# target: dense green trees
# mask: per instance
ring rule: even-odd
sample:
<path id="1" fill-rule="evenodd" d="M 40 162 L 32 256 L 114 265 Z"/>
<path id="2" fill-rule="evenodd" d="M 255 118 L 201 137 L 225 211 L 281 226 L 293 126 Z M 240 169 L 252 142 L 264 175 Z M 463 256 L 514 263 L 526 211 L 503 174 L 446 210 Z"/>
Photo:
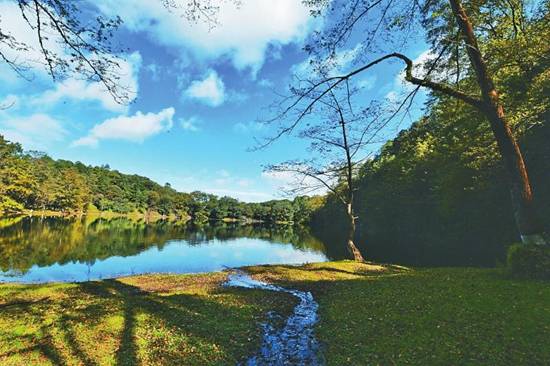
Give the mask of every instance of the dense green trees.
<path id="1" fill-rule="evenodd" d="M 67 214 L 81 214 L 90 211 L 109 211 L 122 214 L 137 214 L 145 216 L 159 215 L 183 219 L 191 219 L 197 223 L 205 223 L 211 220 L 242 220 L 280 223 L 307 222 L 313 209 L 319 205 L 319 198 L 297 197 L 294 201 L 284 200 L 275 200 L 262 203 L 244 203 L 230 197 L 220 197 L 202 192 L 183 193 L 175 191 L 168 183 L 162 186 L 147 178 L 136 175 L 123 174 L 106 166 L 94 167 L 62 160 L 54 160 L 44 154 L 35 152 L 25 153 L 19 144 L 8 142 L 0 135 L 0 212 L 11 213 L 19 213 L 30 210 L 46 210 L 60 212 Z"/>
<path id="2" fill-rule="evenodd" d="M 490 126 L 485 117 L 469 106 L 445 95 L 433 93 L 425 116 L 384 146 L 376 158 L 364 165 L 357 183 L 360 188 L 355 198 L 359 220 L 359 237 L 369 239 L 367 251 L 372 259 L 431 265 L 473 264 L 478 265 L 494 265 L 496 260 L 504 260 L 506 246 L 521 239 L 514 223 L 515 219 L 506 184 L 507 174 Z M 548 18 L 549 9 L 547 1 L 545 10 L 538 16 L 522 20 L 521 30 L 517 37 L 487 37 L 480 46 L 491 54 L 489 66 L 500 89 L 507 91 L 501 96 L 508 112 L 508 120 L 523 152 L 537 204 L 534 209 L 542 219 L 546 229 L 550 230 L 550 112 L 550 45 L 547 41 L 550 37 Z M 335 197 L 328 197 L 327 204 L 314 217 L 315 226 L 322 228 L 345 220 L 345 215 L 338 207 Z M 473 88 L 472 74 L 459 80 L 463 89 Z M 496 22 L 491 33 L 504 34 L 500 27 L 514 27 Z"/>

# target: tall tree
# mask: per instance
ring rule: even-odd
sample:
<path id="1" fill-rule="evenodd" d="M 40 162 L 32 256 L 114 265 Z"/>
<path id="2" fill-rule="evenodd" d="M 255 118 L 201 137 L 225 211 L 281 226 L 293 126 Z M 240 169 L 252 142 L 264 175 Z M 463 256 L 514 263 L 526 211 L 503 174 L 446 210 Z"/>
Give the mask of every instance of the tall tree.
<path id="1" fill-rule="evenodd" d="M 534 198 L 527 170 L 522 153 L 511 129 L 493 75 L 480 45 L 480 38 L 489 38 L 495 22 L 495 18 L 483 18 L 483 9 L 493 10 L 504 6 L 513 12 L 512 38 L 518 31 L 520 17 L 526 17 L 522 2 L 481 1 L 469 3 L 469 10 L 480 19 L 480 26 L 476 29 L 472 19 L 461 0 L 428 0 L 421 2 L 416 1 L 406 6 L 396 6 L 392 0 L 356 0 L 342 12 L 344 17 L 325 33 L 321 33 L 307 49 L 317 56 L 329 61 L 337 56 L 338 49 L 350 39 L 355 28 L 360 28 L 366 36 L 361 45 L 364 55 L 372 54 L 375 46 L 387 51 L 388 46 L 394 47 L 396 42 L 388 42 L 383 32 L 390 33 L 397 28 L 402 34 L 411 29 L 417 18 L 424 26 L 435 57 L 428 63 L 427 72 L 421 77 L 415 76 L 413 60 L 399 52 L 386 53 L 345 74 L 323 78 L 312 84 L 304 94 L 317 96 L 310 101 L 301 96 L 292 101 L 285 113 L 299 106 L 303 112 L 290 127 L 294 128 L 300 121 L 301 117 L 334 88 L 346 83 L 354 77 L 386 60 L 397 59 L 405 63 L 405 80 L 417 87 L 405 99 L 403 103 L 412 98 L 420 86 L 429 89 L 436 95 L 447 95 L 476 109 L 488 119 L 508 174 L 508 182 L 518 230 L 523 243 L 542 244 L 546 242 L 543 233 L 543 228 L 534 208 Z M 455 85 L 445 80 L 441 80 L 432 72 L 450 69 L 456 64 Z M 322 0 L 308 3 L 320 5 L 327 5 Z M 331 4 L 329 11 L 334 12 L 338 8 Z M 467 86 L 468 92 L 462 91 L 461 86 Z M 369 23 L 373 16 L 379 21 Z M 460 53 L 466 53 L 466 59 Z"/>
<path id="2" fill-rule="evenodd" d="M 364 261 L 363 255 L 355 243 L 356 224 L 357 216 L 354 208 L 355 180 L 356 171 L 365 160 L 366 146 L 376 141 L 384 123 L 381 115 L 379 106 L 375 103 L 363 108 L 358 108 L 353 105 L 353 97 L 362 90 L 348 85 L 332 88 L 329 92 L 322 96 L 314 94 L 302 94 L 309 92 L 308 87 L 302 88 L 294 88 L 293 92 L 296 96 L 316 100 L 318 104 L 317 108 L 308 112 L 309 115 L 300 117 L 308 120 L 298 134 L 300 138 L 310 141 L 310 149 L 315 155 L 310 159 L 299 159 L 268 167 L 271 172 L 289 172 L 298 176 L 289 190 L 292 194 L 312 193 L 320 189 L 327 190 L 333 194 L 344 207 L 347 217 L 347 229 L 346 245 L 350 255 L 357 261 Z M 318 65 L 317 71 L 326 75 L 327 71 L 325 67 Z M 311 84 L 312 80 L 303 80 L 307 86 Z M 288 130 L 288 126 L 283 125 L 281 131 Z"/>

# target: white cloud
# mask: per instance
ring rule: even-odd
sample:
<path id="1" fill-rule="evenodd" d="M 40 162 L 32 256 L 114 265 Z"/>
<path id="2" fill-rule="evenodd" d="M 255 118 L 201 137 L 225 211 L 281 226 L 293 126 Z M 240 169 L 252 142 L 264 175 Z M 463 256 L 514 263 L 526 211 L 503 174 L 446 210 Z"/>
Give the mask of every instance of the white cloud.
<path id="1" fill-rule="evenodd" d="M 310 187 L 319 187 L 318 188 L 313 191 L 308 191 L 308 194 L 325 194 L 328 190 L 324 187 L 320 187 L 319 186 L 319 181 L 313 178 L 296 172 L 286 171 L 265 171 L 260 175 L 267 183 L 272 185 L 276 189 L 284 191 L 288 191 L 293 188 L 298 187 L 306 186 Z"/>
<path id="2" fill-rule="evenodd" d="M 362 77 L 364 78 L 358 80 L 357 85 L 358 87 L 368 91 L 368 90 L 372 90 L 375 87 L 377 79 L 376 75 L 369 75 L 365 77 Z"/>
<path id="3" fill-rule="evenodd" d="M 233 130 L 240 133 L 247 134 L 251 132 L 253 133 L 262 131 L 266 128 L 266 124 L 259 122 L 248 122 L 246 123 L 242 122 L 238 122 L 233 126 Z"/>
<path id="4" fill-rule="evenodd" d="M 16 2 L 0 0 L 0 24 L 4 33 L 12 35 L 17 42 L 25 46 L 20 48 L 1 46 L 0 50 L 7 59 L 12 60 L 24 68 L 23 75 L 31 81 L 52 83 L 51 78 L 47 71 L 48 67 L 41 49 L 36 32 L 25 20 Z M 113 111 L 125 111 L 126 107 L 115 102 L 113 98 L 102 83 L 84 81 L 78 71 L 67 75 L 67 79 L 55 84 L 52 88 L 41 95 L 32 97 L 21 97 L 34 106 L 50 105 L 61 100 L 88 100 L 99 101 L 104 108 Z M 129 94 L 129 102 L 137 96 L 138 86 L 138 72 L 141 66 L 141 56 L 137 51 L 123 58 L 112 55 L 108 57 L 119 66 L 114 71 L 120 79 L 116 82 L 120 88 Z M 44 48 L 56 55 L 70 57 L 70 52 L 54 27 L 48 22 L 42 22 L 42 32 L 47 36 L 43 38 Z M 0 80 L 12 85 L 22 86 L 22 79 L 4 62 L 0 62 Z M 31 23 L 37 21 L 32 11 L 27 11 L 26 15 Z"/>
<path id="5" fill-rule="evenodd" d="M 219 106 L 224 103 L 226 97 L 225 90 L 225 85 L 214 70 L 209 70 L 208 74 L 204 80 L 196 80 L 192 82 L 185 92 L 185 95 L 190 98 L 195 99 L 205 104 L 215 107 Z"/>
<path id="6" fill-rule="evenodd" d="M 405 95 L 413 91 L 417 87 L 405 80 L 405 73 L 403 69 L 401 69 L 394 79 L 393 85 L 390 85 L 391 90 L 385 94 L 385 99 L 392 105 L 397 106 L 401 104 Z M 419 54 L 419 56 L 412 60 L 414 65 L 413 72 L 413 76 L 423 78 L 424 76 L 424 67 L 427 61 L 431 60 L 436 56 L 428 49 Z M 423 88 L 419 90 L 423 93 Z"/>
<path id="7" fill-rule="evenodd" d="M 262 87 L 269 88 L 273 88 L 274 86 L 274 82 L 268 79 L 264 78 L 258 81 L 258 85 Z"/>
<path id="8" fill-rule="evenodd" d="M 250 187 L 253 183 L 250 179 L 234 176 L 228 171 L 224 169 L 222 169 L 217 172 L 217 177 L 213 179 L 214 184 L 219 187 L 236 186 L 243 188 Z"/>
<path id="9" fill-rule="evenodd" d="M 27 149 L 41 149 L 47 147 L 52 143 L 62 141 L 67 133 L 63 127 L 61 122 L 45 114 L 35 114 L 28 116 L 21 116 L 15 117 L 3 116 L 0 125 L 0 134 L 4 135 L 7 140 L 21 143 Z"/>
<path id="10" fill-rule="evenodd" d="M 221 177 L 226 178 L 230 177 L 231 175 L 227 170 L 223 169 L 222 169 L 218 171 L 218 173 Z"/>
<path id="11" fill-rule="evenodd" d="M 354 65 L 358 56 L 361 52 L 362 48 L 362 44 L 359 44 L 353 48 L 338 50 L 333 58 L 330 59 L 330 63 L 323 64 L 323 66 L 330 67 L 330 76 L 342 75 L 352 71 Z M 310 74 L 314 71 L 313 66 L 316 66 L 312 57 L 309 57 L 304 60 L 292 66 L 291 70 L 293 74 L 302 79 L 306 79 L 312 75 Z"/>
<path id="12" fill-rule="evenodd" d="M 414 65 L 413 72 L 413 76 L 423 78 L 425 73 L 424 74 L 424 69 L 426 62 L 435 59 L 436 55 L 432 53 L 430 49 L 426 49 L 428 50 L 423 51 L 419 56 L 412 60 Z M 404 87 L 409 90 L 415 89 L 413 85 L 405 80 L 405 73 L 402 69 L 396 77 L 395 82 L 396 86 L 400 86 Z"/>
<path id="13" fill-rule="evenodd" d="M 196 132 L 200 130 L 198 126 L 198 119 L 195 117 L 191 117 L 187 119 L 183 118 L 179 120 L 181 128 L 187 131 L 194 132 Z"/>
<path id="14" fill-rule="evenodd" d="M 151 63 L 146 66 L 145 65 L 145 70 L 150 73 L 150 76 L 153 81 L 158 81 L 160 80 L 161 72 L 161 66 L 155 63 Z"/>
<path id="15" fill-rule="evenodd" d="M 132 116 L 121 116 L 108 119 L 92 128 L 88 135 L 75 141 L 72 146 L 97 146 L 100 140 L 110 139 L 115 140 L 125 140 L 135 142 L 142 142 L 147 138 L 168 130 L 173 126 L 173 117 L 175 113 L 175 109 L 171 107 L 162 110 L 158 113 L 150 113 L 144 114 L 139 111 Z"/>
<path id="16" fill-rule="evenodd" d="M 89 82 L 79 79 L 68 79 L 64 81 L 56 84 L 54 88 L 46 91 L 43 94 L 31 99 L 31 104 L 36 105 L 51 105 L 63 100 L 88 101 L 98 101 L 105 110 L 116 112 L 123 112 L 127 110 L 128 106 L 116 102 L 112 96 L 106 89 L 103 84 L 96 82 Z M 124 89 L 131 91 L 131 101 L 137 96 L 138 90 L 138 76 L 142 61 L 140 53 L 136 51 L 129 55 L 126 60 L 120 59 L 116 59 L 120 67 L 119 74 L 120 78 L 119 83 Z"/>
<path id="17" fill-rule="evenodd" d="M 177 9 L 170 13 L 162 6 L 160 1 L 142 0 L 121 0 L 114 2 L 110 0 L 96 0 L 91 3 L 96 5 L 106 14 L 111 16 L 120 15 L 126 27 L 135 32 L 148 31 L 153 40 L 163 45 L 187 49 L 200 59 L 214 59 L 224 56 L 229 57 L 235 67 L 241 69 L 250 68 L 254 76 L 263 65 L 268 49 L 276 50 L 278 46 L 301 41 L 311 30 L 315 21 L 309 14 L 309 9 L 299 0 L 265 0 L 243 1 L 240 7 L 229 1 L 219 2 L 220 10 L 217 19 L 218 25 L 212 29 L 206 22 L 191 22 L 180 16 Z"/>
<path id="18" fill-rule="evenodd" d="M 18 49 L 4 46 L 1 50 L 4 56 L 9 60 L 20 61 L 19 64 L 29 69 L 28 71 L 33 73 L 37 76 L 46 77 L 44 56 L 40 51 L 40 46 L 37 38 L 36 33 L 24 19 L 16 2 L 10 1 L 0 1 L 0 22 L 3 32 L 12 35 L 15 39 L 27 47 Z M 54 53 L 59 54 L 63 53 L 62 43 L 56 35 L 50 30 L 48 25 L 44 24 L 44 33 L 49 35 L 44 41 L 44 47 Z M 2 62 L 0 71 L 0 80 L 11 83 L 16 83 L 19 79 L 15 72 Z M 30 18 L 31 22 L 35 19 Z M 32 76 L 32 73 L 26 76 Z"/>
<path id="19" fill-rule="evenodd" d="M 15 109 L 19 107 L 20 99 L 17 95 L 11 94 L 10 94 L 6 96 L 1 100 L 0 101 L 0 110 L 10 109 L 11 110 Z"/>
<path id="20" fill-rule="evenodd" d="M 277 196 L 268 184 L 256 177 L 252 178 L 234 175 L 229 171 L 225 169 L 221 169 L 216 171 L 210 171 L 207 169 L 203 169 L 188 171 L 178 171 L 177 176 L 170 171 L 166 171 L 159 175 L 152 177 L 156 182 L 170 182 L 175 189 L 184 192 L 190 192 L 195 190 L 215 194 L 219 196 L 229 196 L 247 202 L 258 202 L 273 199 Z"/>
<path id="21" fill-rule="evenodd" d="M 9 47 L 4 44 L 0 49 L 3 55 L 8 59 L 23 67 L 25 77 L 33 81 L 36 77 L 40 80 L 51 80 L 46 62 L 35 30 L 27 23 L 16 1 L 0 1 L 0 22 L 3 33 L 11 35 L 18 42 L 20 47 Z M 135 67 L 139 68 L 141 61 L 139 53 L 130 54 L 127 61 L 112 55 L 110 59 L 119 65 L 116 71 L 120 79 L 118 83 L 124 90 L 128 89 L 131 94 L 137 92 L 137 80 L 134 72 Z M 58 96 L 77 98 L 81 94 L 94 97 L 111 106 L 115 102 L 107 102 L 105 96 L 97 96 L 102 93 L 108 94 L 100 83 L 89 83 L 79 80 L 71 85 L 63 85 L 57 88 L 52 97 Z M 67 46 L 55 28 L 50 22 L 42 21 L 42 31 L 45 36 L 42 40 L 44 48 L 54 55 L 70 57 L 71 50 Z M 12 84 L 17 83 L 22 79 L 4 62 L 0 62 L 0 80 Z M 25 15 L 32 24 L 37 21 L 30 6 L 30 11 L 26 11 Z M 68 93 L 63 94 L 64 90 L 74 91 L 74 87 L 78 87 L 78 93 L 72 95 Z M 68 77 L 79 79 L 80 75 L 78 71 Z"/>

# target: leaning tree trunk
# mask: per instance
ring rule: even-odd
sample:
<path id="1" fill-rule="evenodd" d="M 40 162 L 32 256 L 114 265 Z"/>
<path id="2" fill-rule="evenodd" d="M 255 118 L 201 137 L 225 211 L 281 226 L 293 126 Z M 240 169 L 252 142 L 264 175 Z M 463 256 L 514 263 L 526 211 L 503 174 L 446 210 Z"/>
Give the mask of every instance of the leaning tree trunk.
<path id="1" fill-rule="evenodd" d="M 507 171 L 513 207 L 517 226 L 523 243 L 528 244 L 546 244 L 543 234 L 544 230 L 535 210 L 533 195 L 525 163 L 520 149 L 507 121 L 503 107 L 499 99 L 499 94 L 489 73 L 485 62 L 482 57 L 472 25 L 462 5 L 460 0 L 449 0 L 454 15 L 465 42 L 470 61 L 476 73 L 477 80 L 480 87 L 483 104 L 482 110 L 488 119 Z"/>
<path id="2" fill-rule="evenodd" d="M 347 247 L 350 254 L 354 259 L 355 261 L 360 262 L 364 262 L 364 259 L 361 253 L 354 243 L 354 240 L 356 228 L 355 217 L 352 209 L 352 205 L 348 203 L 347 208 L 347 213 L 349 221 L 349 225 L 347 243 Z"/>

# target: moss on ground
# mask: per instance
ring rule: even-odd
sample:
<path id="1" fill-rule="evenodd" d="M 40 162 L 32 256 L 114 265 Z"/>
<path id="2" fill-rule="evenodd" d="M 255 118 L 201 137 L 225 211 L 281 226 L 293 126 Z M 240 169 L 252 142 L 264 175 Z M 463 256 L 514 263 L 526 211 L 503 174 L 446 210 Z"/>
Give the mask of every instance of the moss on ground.
<path id="1" fill-rule="evenodd" d="M 489 364 L 493 365 L 550 364 L 550 287 L 548 282 L 510 280 L 497 270 L 448 268 L 412 270 L 401 267 L 341 261 L 300 266 L 257 266 L 246 268 L 256 278 L 312 291 L 320 305 L 320 321 L 317 331 L 328 365 L 413 364 Z M 224 365 L 235 364 L 257 349 L 260 339 L 260 323 L 269 309 L 288 314 L 295 301 L 284 294 L 222 287 L 226 273 L 200 275 L 150 275 L 78 284 L 0 285 L 0 365 L 54 364 L 127 365 L 141 364 Z"/>

